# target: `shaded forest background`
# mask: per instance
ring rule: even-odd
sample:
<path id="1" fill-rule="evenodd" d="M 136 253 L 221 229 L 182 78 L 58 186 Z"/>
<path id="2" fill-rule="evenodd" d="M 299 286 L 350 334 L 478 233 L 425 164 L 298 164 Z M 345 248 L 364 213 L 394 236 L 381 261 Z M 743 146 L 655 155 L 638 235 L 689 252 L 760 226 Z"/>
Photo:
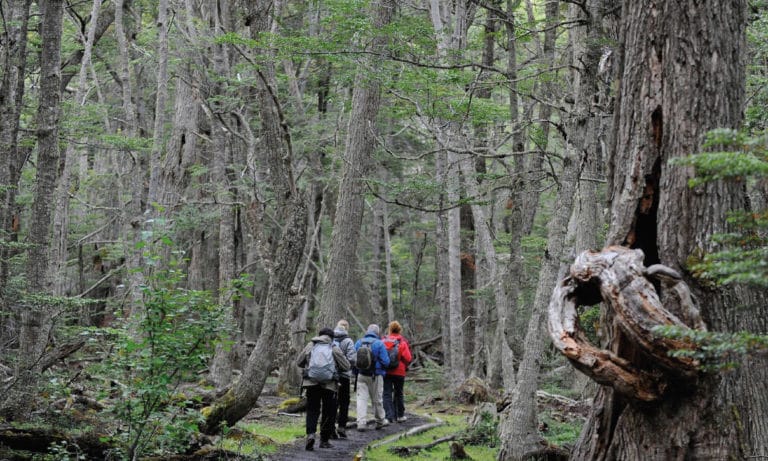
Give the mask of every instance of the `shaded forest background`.
<path id="1" fill-rule="evenodd" d="M 111 432 L 120 453 L 131 459 L 149 452 L 181 452 L 197 430 L 213 433 L 240 420 L 252 408 L 270 376 L 278 378 L 279 391 L 297 393 L 301 377 L 292 360 L 314 331 L 347 317 L 356 335 L 368 324 L 400 320 L 421 364 L 438 363 L 452 392 L 475 376 L 512 402 L 502 425 L 506 456 L 521 456 L 538 442 L 534 395 L 540 375 L 560 371 L 563 384 L 585 399 L 597 390 L 585 376 L 573 373 L 550 343 L 544 324 L 552 290 L 578 252 L 620 242 L 646 251 L 647 265 L 665 259 L 647 251 L 655 246 L 656 221 L 632 223 L 637 239 L 618 240 L 607 203 L 619 202 L 613 188 L 625 166 L 610 155 L 620 133 L 614 112 L 622 71 L 621 30 L 633 20 L 619 1 L 449 0 L 411 1 L 173 0 L 2 1 L 0 90 L 0 294 L 0 414 L 8 421 L 31 421 L 79 398 L 118 421 Z M 763 249 L 766 197 L 764 131 L 766 123 L 766 8 L 758 1 L 736 5 L 748 26 L 742 61 L 747 63 L 742 132 L 720 131 L 708 145 L 747 150 L 761 161 L 731 176 L 758 175 L 743 183 L 758 225 L 748 245 Z M 714 274 L 765 288 L 765 250 L 758 250 L 749 269 L 707 267 Z M 595 344 L 606 338 L 598 330 L 609 323 L 595 304 L 580 310 L 581 325 Z M 201 415 L 198 402 L 177 399 L 180 387 L 204 379 L 196 398 L 210 406 Z M 726 171 L 718 158 L 696 168 Z"/>

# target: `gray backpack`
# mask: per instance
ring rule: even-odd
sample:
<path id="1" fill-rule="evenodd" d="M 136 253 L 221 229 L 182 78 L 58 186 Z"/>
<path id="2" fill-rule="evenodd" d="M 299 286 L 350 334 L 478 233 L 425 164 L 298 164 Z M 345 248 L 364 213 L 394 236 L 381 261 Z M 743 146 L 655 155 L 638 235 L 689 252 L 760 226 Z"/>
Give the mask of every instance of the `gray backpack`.
<path id="1" fill-rule="evenodd" d="M 307 369 L 307 376 L 311 379 L 320 383 L 324 383 L 333 381 L 337 378 L 335 361 L 333 355 L 333 345 L 329 343 L 316 343 L 311 350 L 309 362 Z"/>

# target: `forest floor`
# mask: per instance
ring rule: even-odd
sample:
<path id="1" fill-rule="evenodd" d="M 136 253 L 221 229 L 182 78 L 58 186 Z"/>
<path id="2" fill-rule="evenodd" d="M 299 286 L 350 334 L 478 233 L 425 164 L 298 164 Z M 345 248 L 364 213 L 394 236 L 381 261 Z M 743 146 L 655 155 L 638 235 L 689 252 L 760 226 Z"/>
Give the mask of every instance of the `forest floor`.
<path id="1" fill-rule="evenodd" d="M 356 460 L 377 461 L 405 459 L 425 460 L 444 460 L 450 457 L 451 442 L 455 441 L 462 445 L 468 455 L 476 461 L 495 460 L 499 448 L 495 419 L 480 427 L 472 428 L 470 422 L 475 411 L 475 404 L 459 404 L 443 385 L 441 371 L 419 369 L 407 378 L 405 387 L 407 420 L 403 423 L 395 423 L 376 431 L 371 425 L 367 431 L 359 432 L 352 426 L 347 431 L 348 439 L 331 440 L 332 449 L 319 449 L 319 436 L 314 451 L 305 451 L 305 413 L 289 414 L 280 409 L 285 399 L 275 395 L 268 390 L 259 398 L 259 405 L 238 425 L 250 434 L 265 434 L 270 443 L 253 451 L 234 450 L 229 446 L 230 451 L 271 461 L 296 460 Z M 548 388 L 546 392 L 540 391 L 537 399 L 539 412 L 540 432 L 549 446 L 567 449 L 575 440 L 588 410 L 588 402 L 573 400 L 560 395 L 563 389 Z M 354 424 L 355 397 L 353 392 L 350 408 L 350 427 Z M 430 428 L 418 434 L 399 437 L 413 428 Z M 494 408 L 501 396 L 488 396 Z M 435 447 L 419 448 L 433 443 Z"/>
<path id="2" fill-rule="evenodd" d="M 153 453 L 144 455 L 139 459 L 156 461 L 181 460 L 187 461 L 234 460 L 248 461 L 317 460 L 346 460 L 387 461 L 404 457 L 421 461 L 436 461 L 450 458 L 452 449 L 459 445 L 473 461 L 495 461 L 499 446 L 496 410 L 505 400 L 493 390 L 476 400 L 490 402 L 478 412 L 474 403 L 466 403 L 468 394 L 478 397 L 479 393 L 458 391 L 451 393 L 445 385 L 442 367 L 431 366 L 414 369 L 406 379 L 405 393 L 407 422 L 391 424 L 379 430 L 372 428 L 362 433 L 349 427 L 347 439 L 332 440 L 332 449 L 321 449 L 317 440 L 314 452 L 305 451 L 305 413 L 293 413 L 286 409 L 288 403 L 297 401 L 296 396 L 277 395 L 276 389 L 277 379 L 271 376 L 256 405 L 242 421 L 216 437 L 196 436 L 189 451 L 157 450 L 165 440 L 174 440 L 161 431 L 156 434 Z M 24 460 L 57 461 L 68 459 L 91 460 L 120 459 L 103 453 L 114 453 L 120 440 L 109 435 L 118 425 L 113 412 L 89 409 L 73 401 L 71 405 L 58 409 L 52 407 L 42 424 L 18 425 L 0 425 L 0 460 Z M 567 449 L 576 439 L 589 408 L 589 400 L 584 400 L 570 390 L 566 382 L 547 381 L 537 393 L 539 431 L 547 446 Z M 355 422 L 355 398 L 353 393 L 350 409 L 350 421 Z M 414 428 L 425 429 L 416 434 Z"/>

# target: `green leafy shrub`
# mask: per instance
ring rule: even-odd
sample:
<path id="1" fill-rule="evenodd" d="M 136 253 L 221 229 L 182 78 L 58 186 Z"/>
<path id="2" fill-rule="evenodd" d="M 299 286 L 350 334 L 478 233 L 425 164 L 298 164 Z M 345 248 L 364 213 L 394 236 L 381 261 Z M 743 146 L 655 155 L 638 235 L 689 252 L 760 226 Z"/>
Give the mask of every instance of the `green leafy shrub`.
<path id="1" fill-rule="evenodd" d="M 136 318 L 119 328 L 112 329 L 116 340 L 114 349 L 103 366 L 102 372 L 111 380 L 113 387 L 111 391 L 115 403 L 111 409 L 121 425 L 115 435 L 129 460 L 142 453 L 164 453 L 181 451 L 192 441 L 201 421 L 200 413 L 192 407 L 195 402 L 177 390 L 182 382 L 194 381 L 196 372 L 205 366 L 212 353 L 212 345 L 219 335 L 222 313 L 220 308 L 212 301 L 209 293 L 179 288 L 183 273 L 172 267 L 168 270 L 158 271 L 143 288 L 143 305 L 133 314 Z"/>

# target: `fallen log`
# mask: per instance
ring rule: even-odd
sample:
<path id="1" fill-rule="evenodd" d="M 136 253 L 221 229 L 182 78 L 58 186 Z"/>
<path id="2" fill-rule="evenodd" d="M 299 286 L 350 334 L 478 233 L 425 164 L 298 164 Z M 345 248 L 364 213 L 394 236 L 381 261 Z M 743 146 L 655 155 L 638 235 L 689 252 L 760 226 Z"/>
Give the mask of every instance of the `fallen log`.
<path id="1" fill-rule="evenodd" d="M 412 348 L 416 348 L 422 346 L 428 345 L 438 341 L 442 339 L 442 334 L 441 334 L 431 338 L 411 343 L 408 345 Z"/>
<path id="2" fill-rule="evenodd" d="M 13 450 L 37 453 L 47 453 L 49 447 L 53 444 L 64 444 L 77 446 L 79 451 L 91 459 L 106 459 L 111 451 L 118 447 L 108 442 L 111 438 L 103 434 L 90 433 L 75 435 L 48 428 L 27 428 L 21 429 L 3 424 L 0 428 L 0 446 Z"/>
<path id="3" fill-rule="evenodd" d="M 437 427 L 439 427 L 446 423 L 438 417 L 434 417 L 435 421 L 431 423 L 429 423 L 412 428 L 407 431 L 397 434 L 381 441 L 375 444 L 369 446 L 370 449 L 376 448 L 381 446 L 386 445 L 406 437 L 417 435 Z"/>
<path id="4" fill-rule="evenodd" d="M 430 449 L 442 443 L 443 443 L 455 440 L 460 434 L 450 434 L 452 435 L 445 436 L 428 443 L 408 446 L 395 446 L 388 448 L 389 452 L 396 454 L 402 457 L 406 457 L 415 456 L 423 450 Z"/>

